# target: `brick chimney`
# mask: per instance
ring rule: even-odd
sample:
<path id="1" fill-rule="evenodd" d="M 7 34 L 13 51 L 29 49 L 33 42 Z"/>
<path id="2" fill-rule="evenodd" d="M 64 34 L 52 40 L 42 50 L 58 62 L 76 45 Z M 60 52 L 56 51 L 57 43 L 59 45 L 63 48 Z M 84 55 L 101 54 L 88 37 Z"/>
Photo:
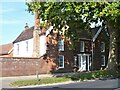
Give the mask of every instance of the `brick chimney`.
<path id="1" fill-rule="evenodd" d="M 40 16 L 38 12 L 36 10 L 34 20 L 34 25 L 33 38 L 33 55 L 32 56 L 37 58 L 40 57 L 40 35 L 39 37 L 40 29 Z"/>

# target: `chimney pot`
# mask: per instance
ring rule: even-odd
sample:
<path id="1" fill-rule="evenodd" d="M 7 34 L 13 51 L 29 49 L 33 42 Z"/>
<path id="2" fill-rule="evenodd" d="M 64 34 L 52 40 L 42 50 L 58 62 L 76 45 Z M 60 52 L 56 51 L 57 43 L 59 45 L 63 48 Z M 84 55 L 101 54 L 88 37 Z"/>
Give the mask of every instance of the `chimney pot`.
<path id="1" fill-rule="evenodd" d="M 26 23 L 25 28 L 26 29 L 28 29 L 29 28 L 28 23 Z"/>

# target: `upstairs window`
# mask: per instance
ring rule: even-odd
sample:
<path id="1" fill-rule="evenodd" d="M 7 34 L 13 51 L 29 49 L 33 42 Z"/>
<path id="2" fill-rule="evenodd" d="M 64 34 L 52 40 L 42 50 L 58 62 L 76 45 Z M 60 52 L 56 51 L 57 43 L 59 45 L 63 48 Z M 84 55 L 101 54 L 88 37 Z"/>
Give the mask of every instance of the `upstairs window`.
<path id="1" fill-rule="evenodd" d="M 19 54 L 19 44 L 17 44 L 17 54 Z"/>
<path id="2" fill-rule="evenodd" d="M 64 41 L 65 40 L 61 39 L 58 41 L 58 45 L 59 51 L 64 51 Z"/>
<path id="3" fill-rule="evenodd" d="M 101 42 L 101 52 L 105 52 L 105 43 L 103 42 Z"/>
<path id="4" fill-rule="evenodd" d="M 59 59 L 58 57 L 59 63 L 59 68 L 64 68 L 64 56 L 63 55 L 59 55 Z"/>
<path id="5" fill-rule="evenodd" d="M 101 66 L 105 66 L 105 55 L 102 55 L 101 58 Z"/>
<path id="6" fill-rule="evenodd" d="M 28 52 L 28 41 L 26 41 L 26 52 Z"/>
<path id="7" fill-rule="evenodd" d="M 80 41 L 80 52 L 84 52 L 85 51 L 84 48 L 85 50 L 85 45 L 84 41 Z"/>

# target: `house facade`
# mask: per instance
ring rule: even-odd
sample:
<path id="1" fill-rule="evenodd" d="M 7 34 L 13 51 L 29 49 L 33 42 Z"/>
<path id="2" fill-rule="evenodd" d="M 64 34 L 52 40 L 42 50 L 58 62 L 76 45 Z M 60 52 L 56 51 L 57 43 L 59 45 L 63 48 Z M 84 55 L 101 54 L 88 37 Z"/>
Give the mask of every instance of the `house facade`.
<path id="1" fill-rule="evenodd" d="M 42 32 L 34 31 L 34 27 L 28 28 L 25 29 L 17 38 L 13 43 L 14 45 L 14 50 L 13 57 L 33 57 L 33 53 L 35 55 L 35 52 L 33 51 L 37 51 L 36 53 L 39 53 L 39 58 L 44 58 L 45 62 L 46 64 L 47 62 L 47 66 L 43 66 L 46 68 L 49 68 L 49 72 L 71 72 L 75 69 L 78 71 L 87 71 L 103 69 L 105 68 L 107 64 L 108 48 L 108 44 L 107 42 L 109 37 L 105 28 L 104 27 L 100 27 L 93 29 L 91 29 L 91 32 L 92 36 L 88 36 L 86 32 L 84 32 L 81 34 L 80 35 L 80 39 L 75 50 L 70 50 L 68 44 L 69 43 L 65 38 L 58 35 L 56 34 L 57 30 L 53 30 L 53 26 L 49 26 L 46 32 L 43 28 L 43 30 L 40 31 Z M 35 36 L 37 33 L 39 37 Z M 37 47 L 39 48 L 36 48 Z"/>

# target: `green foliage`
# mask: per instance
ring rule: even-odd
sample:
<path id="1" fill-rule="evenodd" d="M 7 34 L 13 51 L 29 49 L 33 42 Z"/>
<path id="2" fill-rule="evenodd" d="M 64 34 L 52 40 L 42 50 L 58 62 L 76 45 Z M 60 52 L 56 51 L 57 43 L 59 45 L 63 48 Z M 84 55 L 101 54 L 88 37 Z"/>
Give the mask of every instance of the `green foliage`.
<path id="1" fill-rule="evenodd" d="M 72 79 L 70 80 L 76 81 L 77 80 L 81 80 L 81 81 L 95 79 L 100 78 L 104 78 L 115 77 L 115 78 L 120 76 L 120 73 L 119 73 L 115 71 L 111 71 L 101 70 L 97 70 L 99 71 L 89 72 L 82 72 L 75 75 L 68 77 L 67 75 L 67 77 Z"/>
<path id="2" fill-rule="evenodd" d="M 79 39 L 79 34 L 78 36 L 76 30 L 80 31 L 86 29 L 86 28 L 89 29 L 90 27 L 90 23 L 93 22 L 97 23 L 99 19 L 101 22 L 102 20 L 107 21 L 108 21 L 108 18 L 110 22 L 112 20 L 114 26 L 117 26 L 117 24 L 116 24 L 119 19 L 118 17 L 120 17 L 120 3 L 118 2 L 86 2 L 58 2 L 54 1 L 46 2 L 37 2 L 36 0 L 32 0 L 32 2 L 27 2 L 26 4 L 28 7 L 27 11 L 34 13 L 36 10 L 39 13 L 43 21 L 47 20 L 52 23 L 55 27 L 58 27 L 58 25 L 61 25 L 64 20 L 69 27 L 70 25 L 70 29 L 72 29 L 68 31 L 72 33 L 70 33 L 66 32 L 65 36 L 71 38 L 71 40 L 76 42 L 75 39 Z M 76 25 L 76 26 L 74 25 L 75 23 Z"/>

